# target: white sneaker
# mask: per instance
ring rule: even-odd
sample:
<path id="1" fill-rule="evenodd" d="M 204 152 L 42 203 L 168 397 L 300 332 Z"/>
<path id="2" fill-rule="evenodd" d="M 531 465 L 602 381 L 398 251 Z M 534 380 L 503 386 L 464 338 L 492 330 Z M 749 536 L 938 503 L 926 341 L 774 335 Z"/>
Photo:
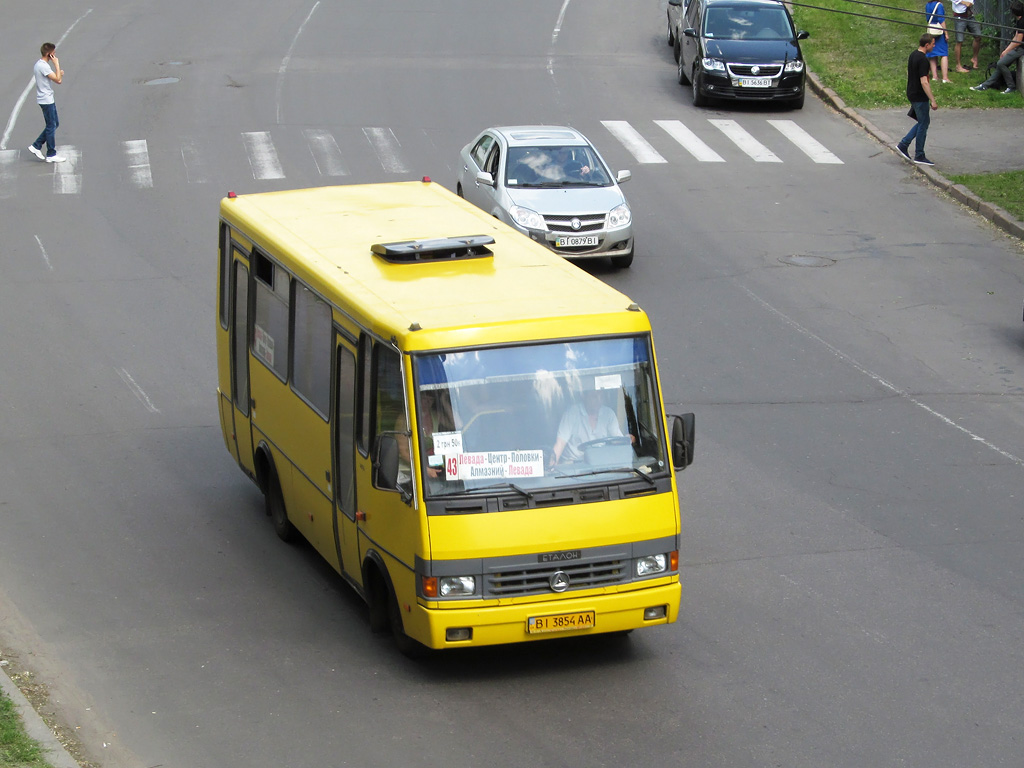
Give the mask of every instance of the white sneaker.
<path id="1" fill-rule="evenodd" d="M 30 145 L 28 149 L 34 155 L 41 160 L 45 160 L 45 156 L 41 149 L 37 149 L 34 145 Z"/>
<path id="2" fill-rule="evenodd" d="M 1002 94 L 1009 94 L 1014 93 L 1017 89 L 1008 87 L 1001 91 Z"/>
<path id="3" fill-rule="evenodd" d="M 60 163 L 65 161 L 66 159 L 65 157 L 57 154 L 46 157 L 46 162 L 51 163 Z"/>

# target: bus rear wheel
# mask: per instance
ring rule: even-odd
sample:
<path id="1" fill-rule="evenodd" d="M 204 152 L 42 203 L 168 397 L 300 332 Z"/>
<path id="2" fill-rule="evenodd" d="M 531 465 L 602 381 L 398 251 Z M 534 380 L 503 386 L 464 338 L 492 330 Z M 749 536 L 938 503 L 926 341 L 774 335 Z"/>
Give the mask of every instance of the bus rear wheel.
<path id="1" fill-rule="evenodd" d="M 283 541 L 289 543 L 295 540 L 297 531 L 289 521 L 282 491 L 275 471 L 268 480 L 268 486 L 265 496 L 265 502 L 267 514 L 271 519 L 276 534 Z"/>

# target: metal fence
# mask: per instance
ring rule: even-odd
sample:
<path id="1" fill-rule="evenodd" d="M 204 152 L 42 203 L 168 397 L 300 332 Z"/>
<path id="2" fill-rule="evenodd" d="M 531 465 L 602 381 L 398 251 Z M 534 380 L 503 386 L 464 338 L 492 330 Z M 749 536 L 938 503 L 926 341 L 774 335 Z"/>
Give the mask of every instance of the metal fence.
<path id="1" fill-rule="evenodd" d="M 1014 23 L 1014 18 L 1010 12 L 1010 7 L 1012 0 L 976 0 L 975 7 L 975 14 L 981 22 L 983 34 L 1007 41 L 1013 37 L 1012 27 Z M 947 16 L 951 16 L 951 11 L 947 9 Z"/>

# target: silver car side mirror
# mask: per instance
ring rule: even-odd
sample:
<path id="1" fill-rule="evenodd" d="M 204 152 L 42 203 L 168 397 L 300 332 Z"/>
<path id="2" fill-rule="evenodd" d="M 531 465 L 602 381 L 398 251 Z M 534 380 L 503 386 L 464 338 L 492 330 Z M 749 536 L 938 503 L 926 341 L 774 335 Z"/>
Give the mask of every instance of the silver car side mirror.
<path id="1" fill-rule="evenodd" d="M 627 170 L 620 170 L 617 175 L 616 179 L 618 183 L 622 183 L 631 180 L 631 171 Z"/>
<path id="2" fill-rule="evenodd" d="M 483 184 L 491 187 L 495 187 L 495 183 L 491 173 L 482 171 L 477 173 L 475 180 L 478 184 Z"/>

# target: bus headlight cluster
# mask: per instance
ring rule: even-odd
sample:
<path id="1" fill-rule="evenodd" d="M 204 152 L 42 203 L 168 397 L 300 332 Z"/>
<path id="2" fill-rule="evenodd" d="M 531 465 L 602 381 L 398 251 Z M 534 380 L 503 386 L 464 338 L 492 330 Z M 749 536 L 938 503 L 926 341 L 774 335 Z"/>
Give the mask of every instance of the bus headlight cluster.
<path id="1" fill-rule="evenodd" d="M 543 217 L 538 213 L 530 209 L 520 206 L 514 205 L 509 209 L 509 213 L 515 223 L 524 228 L 541 230 L 545 229 L 545 223 Z"/>
<path id="2" fill-rule="evenodd" d="M 636 560 L 636 577 L 642 577 L 665 572 L 667 568 L 667 559 L 665 554 L 658 554 L 641 557 Z"/>
<path id="3" fill-rule="evenodd" d="M 440 577 L 438 580 L 438 589 L 440 597 L 472 596 L 475 592 L 476 580 L 474 576 L 454 576 L 452 577 Z"/>
<path id="4" fill-rule="evenodd" d="M 607 215 L 607 228 L 612 229 L 627 226 L 631 221 L 631 212 L 629 207 L 626 203 L 622 203 L 610 211 Z"/>

